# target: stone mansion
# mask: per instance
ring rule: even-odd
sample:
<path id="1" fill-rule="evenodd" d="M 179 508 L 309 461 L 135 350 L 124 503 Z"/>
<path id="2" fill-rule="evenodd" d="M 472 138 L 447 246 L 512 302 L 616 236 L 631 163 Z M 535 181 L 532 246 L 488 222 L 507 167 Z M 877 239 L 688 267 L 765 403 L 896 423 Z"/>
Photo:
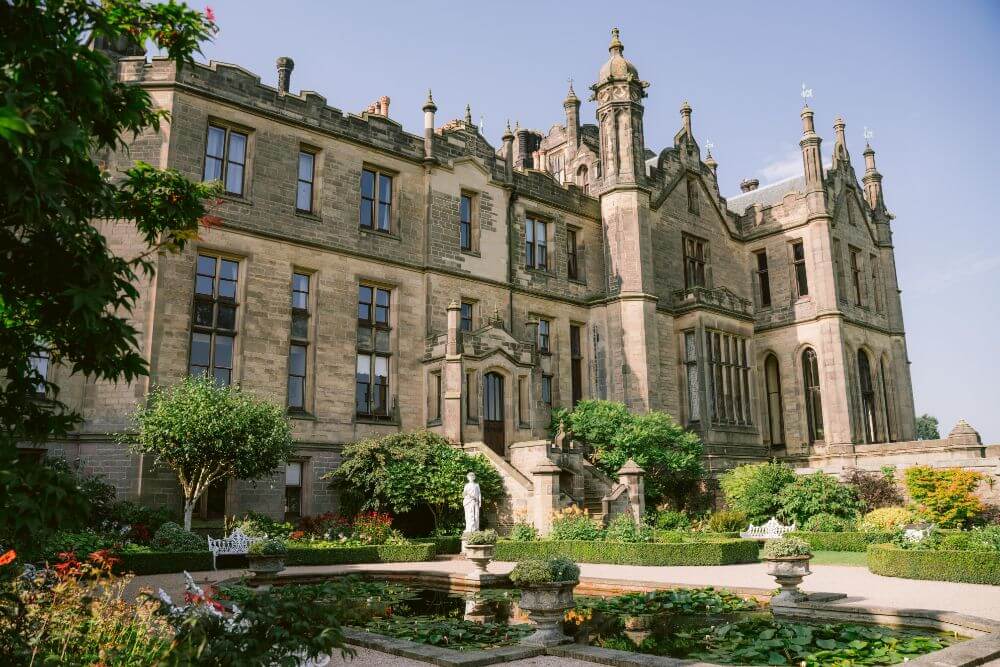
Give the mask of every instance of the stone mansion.
<path id="1" fill-rule="evenodd" d="M 278 87 L 237 66 L 213 62 L 177 71 L 172 62 L 126 51 L 112 52 L 120 79 L 144 88 L 171 117 L 158 130 L 135 138 L 128 153 L 101 157 L 113 173 L 136 159 L 225 185 L 216 214 L 224 220 L 179 254 L 161 254 L 133 316 L 152 375 L 132 385 L 85 382 L 55 365 L 48 369 L 86 420 L 73 439 L 48 446 L 113 480 L 121 495 L 156 504 L 178 504 L 174 478 L 116 445 L 110 434 L 126 429 L 128 415 L 154 384 L 172 384 L 188 373 L 205 373 L 288 406 L 298 448 L 297 458 L 271 480 L 222 484 L 202 501 L 203 517 L 254 509 L 273 514 L 313 514 L 337 508 L 337 500 L 320 476 L 336 467 L 343 444 L 368 436 L 426 427 L 491 458 L 507 480 L 513 510 L 555 477 L 555 503 L 579 502 L 599 512 L 613 509 L 623 486 L 601 476 L 567 446 L 547 441 L 551 410 L 591 398 L 622 401 L 635 411 L 663 410 L 703 437 L 709 470 L 778 456 L 803 465 L 914 439 L 914 405 L 888 212 L 873 149 L 865 145 L 860 162 L 848 150 L 843 119 L 837 118 L 828 168 L 810 107 L 801 110 L 802 176 L 764 187 L 745 180 L 738 195 L 723 198 L 714 160 L 696 138 L 691 107 L 684 102 L 673 144 L 654 152 L 644 141 L 643 101 L 650 86 L 627 59 L 617 28 L 591 90 L 595 123 L 581 117 L 581 101 L 570 85 L 561 120 L 546 133 L 508 125 L 499 147 L 490 144 L 467 115 L 441 123 L 428 93 L 422 134 L 411 134 L 390 118 L 388 96 L 356 115 L 334 108 L 317 92 L 291 90 L 292 59 L 278 58 Z M 125 225 L 106 229 L 116 251 L 131 257 L 142 244 Z"/>

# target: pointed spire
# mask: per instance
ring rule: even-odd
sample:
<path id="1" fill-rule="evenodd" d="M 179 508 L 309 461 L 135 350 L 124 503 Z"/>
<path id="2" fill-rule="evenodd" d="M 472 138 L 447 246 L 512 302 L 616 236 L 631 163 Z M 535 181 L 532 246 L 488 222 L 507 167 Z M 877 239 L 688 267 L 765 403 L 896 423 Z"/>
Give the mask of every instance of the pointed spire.
<path id="1" fill-rule="evenodd" d="M 473 123 L 472 119 L 471 108 L 469 104 L 467 104 L 465 110 L 465 116 L 464 121 L 466 125 L 472 125 Z"/>
<path id="2" fill-rule="evenodd" d="M 712 142 L 710 140 L 707 145 L 707 154 L 704 163 L 708 166 L 712 173 L 713 177 L 717 175 L 717 168 L 718 164 L 714 158 L 711 151 L 713 146 Z"/>
<path id="3" fill-rule="evenodd" d="M 864 175 L 862 179 L 867 203 L 874 210 L 884 209 L 884 205 L 882 185 L 882 176 L 878 171 L 876 167 L 875 156 L 875 152 L 868 142 L 866 137 L 866 147 L 863 153 L 866 167 Z"/>
<path id="4" fill-rule="evenodd" d="M 575 92 L 573 86 L 573 79 L 569 79 L 569 86 L 568 90 L 567 95 L 564 101 L 564 106 L 574 105 L 579 105 L 580 101 Z"/>
<path id="5" fill-rule="evenodd" d="M 437 108 L 432 96 L 432 92 L 429 87 L 428 92 L 427 99 L 422 109 L 425 112 L 436 112 Z"/>
<path id="6" fill-rule="evenodd" d="M 507 119 L 506 128 L 502 137 L 505 140 L 514 136 L 512 131 L 509 119 Z"/>
<path id="7" fill-rule="evenodd" d="M 680 113 L 682 117 L 684 131 L 687 135 L 689 139 L 693 140 L 692 123 L 691 124 L 692 108 L 688 102 L 689 101 L 684 101 L 680 109 Z"/>
<path id="8" fill-rule="evenodd" d="M 615 27 L 611 31 L 612 40 L 609 46 L 609 52 L 613 54 L 617 53 L 619 55 L 623 54 L 624 48 L 619 36 L 619 28 Z"/>
<path id="9" fill-rule="evenodd" d="M 838 116 L 834 122 L 835 138 L 835 142 L 833 154 L 833 166 L 836 167 L 841 161 L 849 163 L 850 159 L 846 145 L 845 130 L 846 124 L 842 117 Z"/>

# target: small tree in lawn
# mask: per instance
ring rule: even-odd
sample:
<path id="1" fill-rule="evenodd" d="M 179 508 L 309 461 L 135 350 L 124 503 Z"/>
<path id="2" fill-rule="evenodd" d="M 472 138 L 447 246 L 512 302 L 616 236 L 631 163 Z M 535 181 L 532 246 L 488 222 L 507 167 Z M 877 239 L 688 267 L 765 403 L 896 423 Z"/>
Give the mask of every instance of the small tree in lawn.
<path id="1" fill-rule="evenodd" d="M 157 462 L 171 469 L 177 476 L 184 495 L 184 528 L 190 530 L 193 510 L 196 502 L 213 483 L 231 477 L 239 479 L 258 479 L 275 471 L 294 452 L 290 425 L 281 408 L 269 402 L 255 398 L 236 387 L 219 387 L 208 377 L 189 377 L 173 387 L 153 389 L 146 406 L 138 408 L 132 417 L 137 434 L 130 446 L 135 453 L 154 456 Z"/>

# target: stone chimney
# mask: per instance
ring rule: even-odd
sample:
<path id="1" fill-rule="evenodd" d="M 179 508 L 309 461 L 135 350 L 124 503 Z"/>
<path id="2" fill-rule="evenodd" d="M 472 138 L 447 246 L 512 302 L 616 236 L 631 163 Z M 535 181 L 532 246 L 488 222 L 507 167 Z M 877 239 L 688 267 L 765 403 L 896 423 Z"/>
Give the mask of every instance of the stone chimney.
<path id="1" fill-rule="evenodd" d="M 291 75 L 294 68 L 294 61 L 288 57 L 279 57 L 276 62 L 278 74 L 278 86 L 279 92 L 285 94 L 289 93 L 290 87 Z"/>
<path id="2" fill-rule="evenodd" d="M 759 180 L 754 178 L 755 179 L 744 179 L 740 184 L 741 191 L 745 193 L 753 191 L 757 189 L 759 185 Z"/>
<path id="3" fill-rule="evenodd" d="M 434 159 L 433 146 L 433 139 L 435 119 L 434 116 L 437 109 L 436 105 L 433 100 L 430 88 L 428 91 L 428 97 L 422 109 L 424 113 L 424 137 L 425 159 Z"/>
<path id="4" fill-rule="evenodd" d="M 387 118 L 389 117 L 389 111 L 390 97 L 383 95 L 378 99 L 379 107 L 379 114 Z"/>

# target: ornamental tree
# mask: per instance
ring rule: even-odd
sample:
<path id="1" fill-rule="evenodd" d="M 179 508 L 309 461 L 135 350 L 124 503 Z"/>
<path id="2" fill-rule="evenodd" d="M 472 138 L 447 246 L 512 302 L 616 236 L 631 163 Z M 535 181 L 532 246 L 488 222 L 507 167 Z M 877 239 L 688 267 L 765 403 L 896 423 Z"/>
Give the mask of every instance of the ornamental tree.
<path id="1" fill-rule="evenodd" d="M 140 406 L 133 415 L 136 436 L 123 435 L 133 452 L 155 457 L 156 462 L 169 468 L 177 475 L 184 497 L 184 529 L 190 530 L 193 510 L 196 502 L 213 483 L 231 477 L 244 480 L 258 479 L 274 472 L 294 451 L 290 424 L 282 408 L 270 402 L 258 399 L 236 387 L 216 385 L 213 379 L 205 377 L 189 377 L 170 388 L 156 388 L 151 392 L 146 406 Z"/>
<path id="2" fill-rule="evenodd" d="M 926 413 L 916 418 L 916 434 L 918 440 L 927 440 L 940 439 L 939 426 L 939 422 L 937 418 Z"/>
<path id="3" fill-rule="evenodd" d="M 200 223 L 209 221 L 204 201 L 216 192 L 212 185 L 189 182 L 178 173 L 138 163 L 118 173 L 104 173 L 94 158 L 122 152 L 133 136 L 156 129 L 166 115 L 140 87 L 116 81 L 113 64 L 92 42 L 153 44 L 179 67 L 190 63 L 200 44 L 216 30 L 211 18 L 178 3 L 154 4 L 132 0 L 10 0 L 0 3 L 0 293 L 0 540 L 17 545 L 32 544 L 44 532 L 79 523 L 86 516 L 85 500 L 78 496 L 73 479 L 53 468 L 18 458 L 17 442 L 42 442 L 67 435 L 82 417 L 57 400 L 59 387 L 36 371 L 31 361 L 40 355 L 91 380 L 132 381 L 148 372 L 129 317 L 139 295 L 133 283 L 154 270 L 152 259 L 159 250 L 178 250 L 198 233 Z M 117 255 L 93 221 L 101 221 L 105 231 L 124 224 L 136 231 L 142 246 L 134 257 Z M 45 389 L 46 400 L 38 400 L 39 389 Z"/>
<path id="4" fill-rule="evenodd" d="M 745 513 L 750 521 L 759 524 L 778 514 L 781 509 L 779 494 L 784 487 L 796 481 L 796 475 L 793 469 L 782 463 L 774 461 L 765 463 L 738 466 L 721 475 L 719 481 L 728 507 Z"/>

